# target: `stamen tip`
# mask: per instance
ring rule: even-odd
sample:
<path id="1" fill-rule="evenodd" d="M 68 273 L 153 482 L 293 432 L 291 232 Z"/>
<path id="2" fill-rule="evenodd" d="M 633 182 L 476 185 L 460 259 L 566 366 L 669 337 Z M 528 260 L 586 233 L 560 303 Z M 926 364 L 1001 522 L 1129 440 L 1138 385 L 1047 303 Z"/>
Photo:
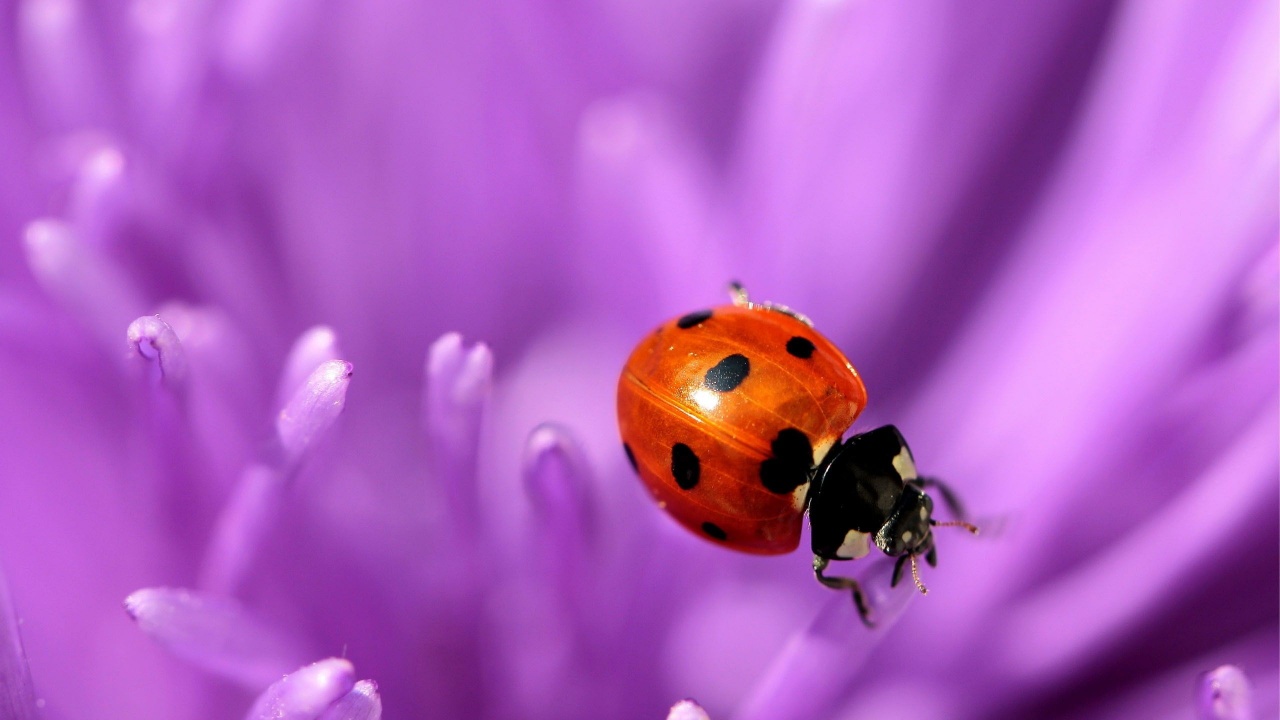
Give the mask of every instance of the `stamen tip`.
<path id="1" fill-rule="evenodd" d="M 354 666 L 348 660 L 341 658 L 328 658 L 296 670 L 274 683 L 263 692 L 247 717 L 257 720 L 274 720 L 278 718 L 301 717 L 318 717 L 328 708 L 352 691 L 356 683 Z"/>
<path id="2" fill-rule="evenodd" d="M 1199 716 L 1201 720 L 1253 720 L 1254 716 L 1252 707 L 1250 683 L 1242 670 L 1234 665 L 1223 665 L 1202 675 L 1200 679 L 1199 700 Z"/>
<path id="3" fill-rule="evenodd" d="M 380 720 L 382 713 L 382 705 L 380 696 L 375 682 L 371 680 L 362 680 L 357 682 L 347 694 L 335 702 L 317 720 Z"/>
<path id="4" fill-rule="evenodd" d="M 172 387 L 180 384 L 185 381 L 187 366 L 185 352 L 175 331 L 158 315 L 147 315 L 134 320 L 129 326 L 126 333 L 131 357 L 141 360 L 153 368 L 154 380 Z"/>
<path id="5" fill-rule="evenodd" d="M 290 461 L 296 461 L 311 446 L 315 439 L 335 423 L 345 404 L 345 397 L 353 371 L 353 366 L 350 362 L 339 360 L 329 360 L 320 364 L 310 375 L 303 386 L 283 408 L 277 420 L 277 434 Z"/>
<path id="6" fill-rule="evenodd" d="M 463 342 L 461 334 L 454 332 L 448 332 L 440 337 L 431 344 L 428 350 L 427 372 L 430 376 L 437 377 L 444 373 L 457 364 Z"/>
<path id="7" fill-rule="evenodd" d="M 25 228 L 23 238 L 29 264 L 37 274 L 42 275 L 55 270 L 68 262 L 71 255 L 71 230 L 65 222 L 55 219 L 48 218 L 31 221 Z"/>
<path id="8" fill-rule="evenodd" d="M 677 702 L 670 710 L 666 720 L 710 720 L 708 713 L 696 702 L 690 698 Z"/>

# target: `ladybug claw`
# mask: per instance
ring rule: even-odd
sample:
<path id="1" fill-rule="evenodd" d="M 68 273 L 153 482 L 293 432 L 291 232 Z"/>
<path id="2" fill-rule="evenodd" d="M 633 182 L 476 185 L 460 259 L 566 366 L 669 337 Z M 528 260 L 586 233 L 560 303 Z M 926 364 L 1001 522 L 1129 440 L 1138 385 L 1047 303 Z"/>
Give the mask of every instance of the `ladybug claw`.
<path id="1" fill-rule="evenodd" d="M 826 587 L 838 590 L 846 589 L 850 590 L 855 607 L 863 624 L 870 629 L 874 629 L 876 625 L 865 596 L 857 580 L 847 577 L 834 577 L 825 575 L 824 571 L 829 563 L 829 559 L 815 555 L 813 565 L 816 579 Z"/>

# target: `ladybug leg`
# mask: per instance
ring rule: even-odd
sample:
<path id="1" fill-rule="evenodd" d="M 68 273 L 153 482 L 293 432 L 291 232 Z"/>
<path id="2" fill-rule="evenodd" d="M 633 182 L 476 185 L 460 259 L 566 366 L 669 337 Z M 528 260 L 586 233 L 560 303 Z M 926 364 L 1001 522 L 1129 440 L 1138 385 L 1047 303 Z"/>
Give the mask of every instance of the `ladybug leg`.
<path id="1" fill-rule="evenodd" d="M 838 590 L 848 589 L 850 590 L 861 620 L 868 628 L 874 628 L 875 624 L 872 620 L 866 598 L 859 584 L 855 579 L 846 577 L 836 577 L 826 576 L 823 572 L 829 564 L 829 559 L 815 555 L 813 565 L 816 579 L 826 587 Z"/>
<path id="2" fill-rule="evenodd" d="M 967 514 L 957 494 L 946 484 L 934 478 L 918 478 L 908 483 L 923 491 L 927 488 L 935 488 L 952 515 L 961 520 L 967 520 Z"/>
<path id="3" fill-rule="evenodd" d="M 748 294 L 745 288 L 740 282 L 734 280 L 729 283 L 728 291 L 731 301 L 735 306 L 742 307 L 752 307 L 748 298 Z"/>
<path id="4" fill-rule="evenodd" d="M 932 567 L 937 567 L 937 558 L 936 547 L 931 547 L 925 555 L 925 559 L 928 564 Z"/>
<path id="5" fill-rule="evenodd" d="M 899 583 L 902 577 L 902 571 L 909 559 L 909 555 L 904 555 L 899 557 L 895 564 L 891 578 L 890 587 L 896 587 Z"/>

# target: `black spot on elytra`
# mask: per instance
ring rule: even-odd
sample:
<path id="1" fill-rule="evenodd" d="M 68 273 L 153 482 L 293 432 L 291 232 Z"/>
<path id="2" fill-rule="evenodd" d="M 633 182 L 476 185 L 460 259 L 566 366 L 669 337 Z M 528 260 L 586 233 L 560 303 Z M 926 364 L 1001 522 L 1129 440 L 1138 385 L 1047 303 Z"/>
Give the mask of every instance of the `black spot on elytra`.
<path id="1" fill-rule="evenodd" d="M 682 443 L 676 443 L 672 449 L 672 460 L 671 469 L 675 481 L 680 488 L 686 490 L 691 490 L 698 484 L 700 477 L 700 461 L 690 447 Z"/>
<path id="2" fill-rule="evenodd" d="M 679 318 L 676 323 L 677 327 L 681 329 L 687 329 L 700 324 L 712 316 L 712 310 L 702 310 L 687 314 Z"/>
<path id="3" fill-rule="evenodd" d="M 747 357 L 741 354 L 734 354 L 725 358 L 708 370 L 704 379 L 704 385 L 710 389 L 721 393 L 732 391 L 742 383 L 750 372 L 750 363 Z"/>
<path id="4" fill-rule="evenodd" d="M 810 358 L 815 349 L 814 343 L 804 337 L 796 336 L 790 339 L 786 344 L 786 349 L 788 353 L 798 358 L 805 359 Z"/>
<path id="5" fill-rule="evenodd" d="M 723 541 L 727 539 L 727 535 L 725 531 L 714 523 L 708 522 L 704 522 L 701 526 L 702 531 L 707 535 L 717 540 Z"/>
<path id="6" fill-rule="evenodd" d="M 634 471 L 638 473 L 638 465 L 636 459 L 632 450 L 628 444 L 624 441 L 623 446 L 624 451 L 629 462 Z"/>
<path id="7" fill-rule="evenodd" d="M 803 432 L 794 428 L 788 428 L 779 432 L 771 445 L 773 456 L 765 460 L 760 466 L 760 479 L 767 490 L 778 494 L 788 494 L 808 481 L 813 461 L 813 452 L 811 442 Z"/>

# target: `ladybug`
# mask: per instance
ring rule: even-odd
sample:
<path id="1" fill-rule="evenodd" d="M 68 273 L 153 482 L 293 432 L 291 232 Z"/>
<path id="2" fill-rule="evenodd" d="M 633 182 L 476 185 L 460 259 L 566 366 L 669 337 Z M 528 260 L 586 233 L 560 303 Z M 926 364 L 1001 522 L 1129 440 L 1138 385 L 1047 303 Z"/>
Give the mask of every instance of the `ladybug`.
<path id="1" fill-rule="evenodd" d="M 804 513 L 809 515 L 815 577 L 826 587 L 850 590 L 863 622 L 872 625 L 869 607 L 856 579 L 825 575 L 829 562 L 867 557 L 873 547 L 897 559 L 891 583 L 896 586 L 908 561 L 920 592 L 927 592 L 918 575 L 917 557 L 936 565 L 933 527 L 955 525 L 977 533 L 977 527 L 962 520 L 943 523 L 933 519 L 934 502 L 926 490 L 935 489 L 954 515 L 964 517 L 955 495 L 938 480 L 919 477 L 909 446 L 896 427 L 888 425 L 841 440 L 868 402 L 865 387 L 856 370 L 837 347 L 817 331 L 807 318 L 781 305 L 752 303 L 736 282 L 729 288 L 734 303 L 686 314 L 663 324 L 641 341 L 628 358 L 618 383 L 617 410 L 625 456 L 659 506 L 696 535 L 732 549 L 755 554 L 786 554 L 798 548 Z"/>

